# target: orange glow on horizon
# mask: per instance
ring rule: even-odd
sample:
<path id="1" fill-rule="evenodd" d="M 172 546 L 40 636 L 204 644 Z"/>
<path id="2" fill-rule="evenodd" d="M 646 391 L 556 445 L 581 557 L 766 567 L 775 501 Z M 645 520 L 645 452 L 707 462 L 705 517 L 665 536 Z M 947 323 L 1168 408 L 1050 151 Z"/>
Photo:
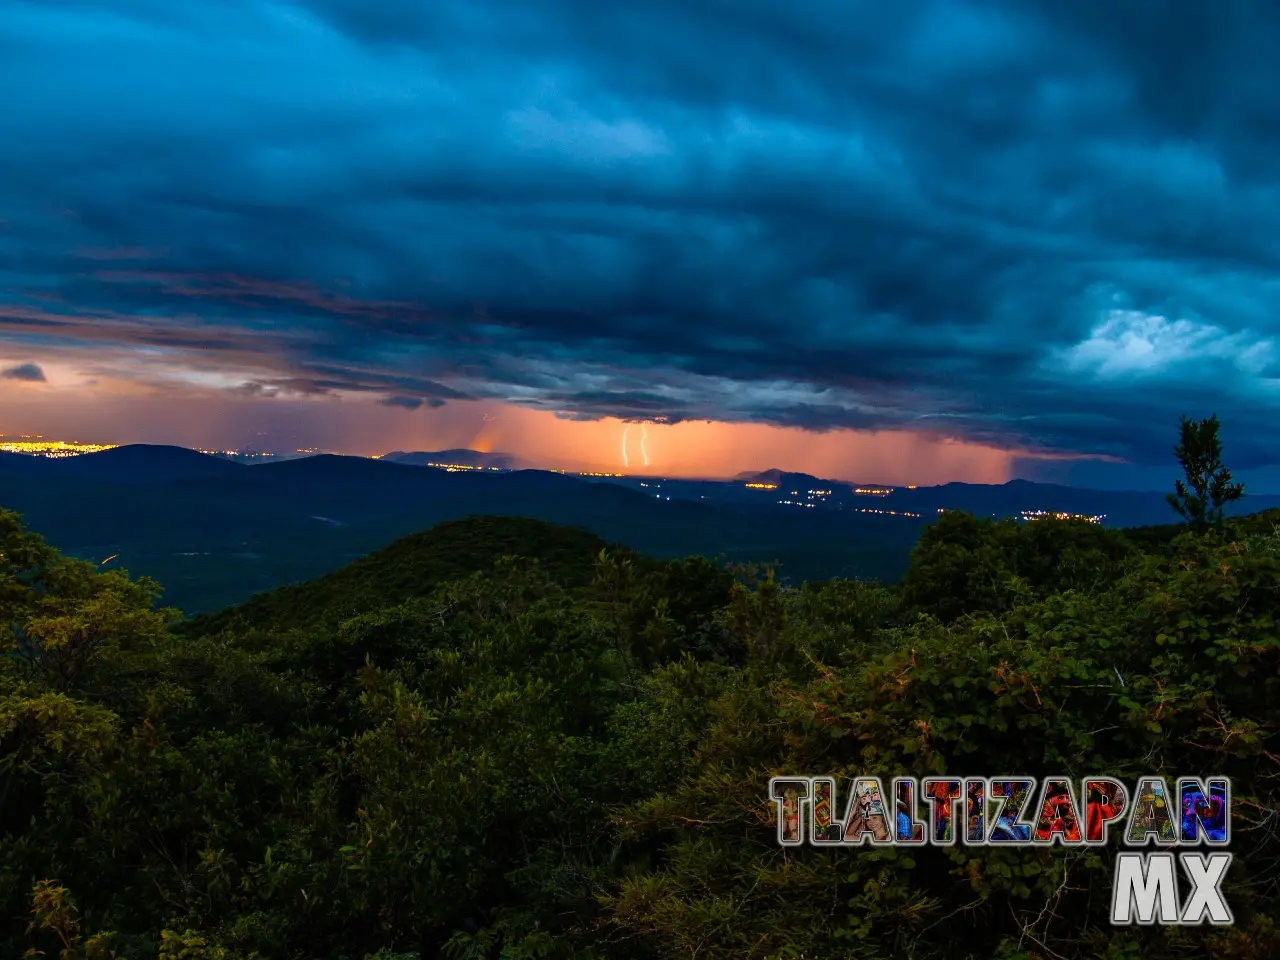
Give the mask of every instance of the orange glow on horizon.
<path id="1" fill-rule="evenodd" d="M 494 449 L 565 469 L 609 469 L 637 475 L 714 478 L 773 468 L 836 478 L 864 479 L 893 484 L 918 483 L 929 484 L 960 480 L 981 483 L 1004 483 L 1010 478 L 1013 461 L 1019 454 L 974 444 L 944 441 L 908 432 L 858 432 L 845 430 L 818 433 L 761 424 L 711 422 L 645 423 L 639 431 L 618 420 L 568 421 L 540 411 L 508 408 L 494 433 Z"/>
<path id="2" fill-rule="evenodd" d="M 1011 478 L 1014 459 L 1025 454 L 903 431 L 861 432 L 842 430 L 819 433 L 752 423 L 698 422 L 632 424 L 625 448 L 630 465 L 624 464 L 623 441 L 629 425 L 616 419 L 587 421 L 509 404 L 453 401 L 441 407 L 412 410 L 379 406 L 368 395 L 327 396 L 310 399 L 262 398 L 202 387 L 145 388 L 127 381 L 102 378 L 94 385 L 72 367 L 49 364 L 47 384 L 0 382 L 0 433 L 40 432 L 98 443 L 168 443 L 194 447 L 288 450 L 309 447 L 368 456 L 387 452 L 460 448 L 508 454 L 537 467 L 661 476 L 721 478 L 773 468 L 864 483 L 929 485 L 954 481 L 1001 484 Z"/>

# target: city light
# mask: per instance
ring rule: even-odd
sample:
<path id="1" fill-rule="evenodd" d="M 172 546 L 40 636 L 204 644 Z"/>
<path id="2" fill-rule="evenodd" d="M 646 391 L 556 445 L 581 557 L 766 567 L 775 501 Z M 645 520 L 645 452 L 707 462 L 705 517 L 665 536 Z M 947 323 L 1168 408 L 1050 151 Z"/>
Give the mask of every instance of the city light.
<path id="1" fill-rule="evenodd" d="M 1077 519 L 1084 520 L 1092 524 L 1101 524 L 1105 518 L 1106 514 L 1094 516 L 1055 511 L 1035 510 L 1022 510 L 1019 519 L 1026 520 L 1032 520 L 1050 518 L 1061 520 Z"/>
<path id="2" fill-rule="evenodd" d="M 61 458 L 81 455 L 87 453 L 93 453 L 115 448 L 117 444 L 87 444 L 74 441 L 57 441 L 45 440 L 42 435 L 22 435 L 15 439 L 0 434 L 0 452 L 13 453 L 51 458 Z"/>
<path id="3" fill-rule="evenodd" d="M 502 468 L 490 466 L 478 466 L 474 465 L 428 462 L 425 466 L 444 470 L 447 472 L 501 472 Z M 563 473 L 564 471 L 554 471 Z"/>
<path id="4" fill-rule="evenodd" d="M 266 459 L 275 457 L 276 454 L 268 452 L 229 450 L 224 450 L 197 448 L 198 452 L 207 455 L 223 458 L 236 458 L 240 460 Z"/>

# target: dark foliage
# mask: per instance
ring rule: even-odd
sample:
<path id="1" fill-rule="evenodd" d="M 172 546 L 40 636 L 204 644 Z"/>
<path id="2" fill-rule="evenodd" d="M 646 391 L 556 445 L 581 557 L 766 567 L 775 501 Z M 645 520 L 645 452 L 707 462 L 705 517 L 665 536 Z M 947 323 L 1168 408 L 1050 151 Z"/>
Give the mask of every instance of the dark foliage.
<path id="1" fill-rule="evenodd" d="M 1168 496 L 1169 505 L 1195 530 L 1201 533 L 1206 527 L 1222 523 L 1225 505 L 1240 499 L 1244 494 L 1244 484 L 1232 481 L 1232 475 L 1222 462 L 1222 443 L 1219 435 L 1220 423 L 1215 415 L 1201 420 L 1191 420 L 1184 416 L 1180 423 L 1180 440 L 1173 451 L 1184 472 L 1184 478 L 1176 481 L 1174 494 Z"/>
<path id="2" fill-rule="evenodd" d="M 209 634 L 233 626 L 264 630 L 313 627 L 323 622 L 331 623 L 428 593 L 437 584 L 491 569 L 504 556 L 537 557 L 551 576 L 568 587 L 585 587 L 593 576 L 595 556 L 607 545 L 591 533 L 518 517 L 477 517 L 442 523 L 423 534 L 410 535 L 315 580 L 274 590 L 218 613 L 195 617 L 183 630 L 190 634 Z"/>
<path id="3" fill-rule="evenodd" d="M 979 612 L 1002 613 L 1033 596 L 1070 590 L 1094 590 L 1112 580 L 1122 571 L 1125 559 L 1134 552 L 1134 543 L 1123 534 L 1083 520 L 1048 518 L 1027 523 L 978 519 L 966 513 L 946 512 L 925 531 L 913 552 L 912 563 L 901 584 L 903 602 L 914 612 L 928 613 L 947 623 L 964 614 Z"/>

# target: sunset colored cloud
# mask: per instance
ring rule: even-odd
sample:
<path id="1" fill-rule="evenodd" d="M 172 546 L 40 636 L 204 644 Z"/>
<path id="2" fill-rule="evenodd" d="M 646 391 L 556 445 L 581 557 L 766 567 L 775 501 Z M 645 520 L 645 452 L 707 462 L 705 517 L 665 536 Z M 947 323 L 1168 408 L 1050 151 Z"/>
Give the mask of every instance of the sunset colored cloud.
<path id="1" fill-rule="evenodd" d="M 702 476 L 775 466 L 881 482 L 995 481 L 1014 476 L 1147 480 L 1168 474 L 1177 415 L 1219 413 L 1233 463 L 1245 474 L 1274 468 L 1280 457 L 1269 438 L 1280 401 L 1276 223 L 1280 201 L 1271 118 L 1280 106 L 1268 44 L 1280 37 L 1280 14 L 1256 10 L 1249 21 L 1191 3 L 1162 10 L 1153 31 L 1148 4 L 981 4 L 944 0 L 914 5 L 702 0 L 496 0 L 486 4 L 392 0 L 306 0 L 299 5 L 15 0 L 0 11 L 0 89 L 27 91 L 4 104 L 0 154 L 0 429 L 204 445 L 316 446 L 367 453 L 487 443 L 537 464 L 617 464 L 628 422 L 649 439 L 651 469 Z"/>

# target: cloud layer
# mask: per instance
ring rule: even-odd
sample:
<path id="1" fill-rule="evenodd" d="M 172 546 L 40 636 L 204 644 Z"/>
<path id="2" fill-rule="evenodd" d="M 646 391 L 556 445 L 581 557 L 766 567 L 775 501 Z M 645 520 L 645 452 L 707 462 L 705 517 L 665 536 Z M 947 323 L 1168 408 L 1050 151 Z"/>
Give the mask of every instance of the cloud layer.
<path id="1" fill-rule="evenodd" d="M 30 382 L 46 382 L 47 378 L 39 365 L 28 362 L 14 365 L 0 370 L 0 377 L 11 380 Z"/>
<path id="2" fill-rule="evenodd" d="M 0 21 L 0 347 L 100 376 L 232 392 L 268 403 L 329 394 L 422 412 L 461 400 L 510 403 L 575 419 L 748 422 L 813 429 L 905 430 L 1013 450 L 1167 461 L 1178 413 L 1221 415 L 1235 464 L 1254 468 L 1280 460 L 1269 435 L 1280 397 L 1279 85 L 1272 82 L 1280 22 L 1261 5 L 1134 2 L 1095 4 L 718 0 L 490 0 L 316 0 L 288 6 L 248 0 L 10 0 Z"/>

